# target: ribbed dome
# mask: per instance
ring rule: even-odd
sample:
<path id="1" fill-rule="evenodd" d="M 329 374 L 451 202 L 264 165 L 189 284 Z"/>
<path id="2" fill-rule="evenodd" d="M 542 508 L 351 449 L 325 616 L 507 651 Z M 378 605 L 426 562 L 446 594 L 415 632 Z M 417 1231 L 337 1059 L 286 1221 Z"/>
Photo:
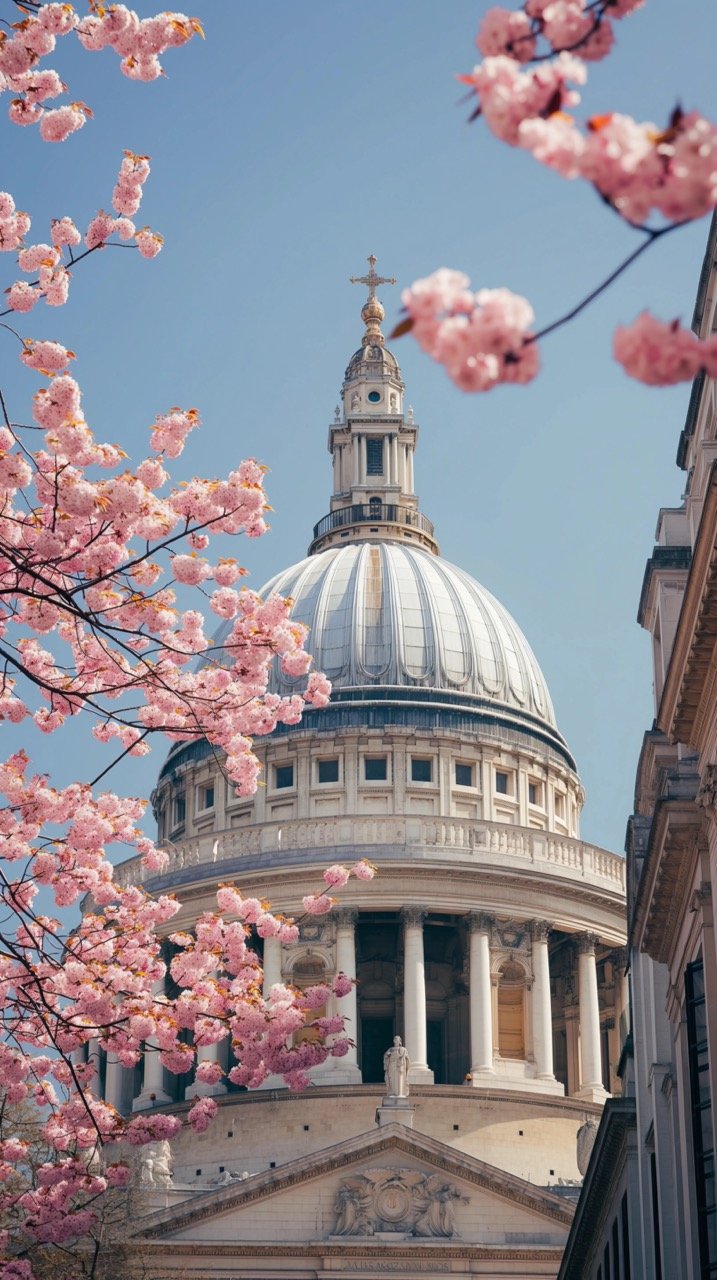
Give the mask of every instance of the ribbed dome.
<path id="1" fill-rule="evenodd" d="M 331 679 L 335 690 L 375 687 L 423 688 L 467 695 L 507 706 L 556 729 L 555 717 L 547 685 L 529 645 L 512 618 L 487 590 L 462 570 L 429 553 L 395 542 L 359 543 L 329 548 L 296 564 L 269 580 L 261 594 L 276 593 L 293 598 L 292 617 L 310 627 L 309 647 L 317 667 Z M 271 683 L 278 693 L 294 692 L 299 683 L 276 673 Z"/>
<path id="2" fill-rule="evenodd" d="M 388 375 L 396 378 L 400 378 L 397 360 L 390 350 L 377 342 L 366 344 L 356 351 L 349 362 L 344 375 L 344 384 L 360 377 Z"/>

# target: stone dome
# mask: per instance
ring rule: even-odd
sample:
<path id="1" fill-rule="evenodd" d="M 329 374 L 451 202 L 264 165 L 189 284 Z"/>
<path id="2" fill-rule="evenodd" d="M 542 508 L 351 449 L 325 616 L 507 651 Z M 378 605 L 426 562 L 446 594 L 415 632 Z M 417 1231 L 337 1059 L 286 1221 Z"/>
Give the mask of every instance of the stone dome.
<path id="1" fill-rule="evenodd" d="M 344 386 L 358 378 L 370 376 L 375 377 L 383 375 L 400 380 L 400 373 L 397 360 L 391 351 L 375 339 L 367 342 L 353 354 L 346 369 L 344 377 Z"/>
<path id="2" fill-rule="evenodd" d="M 443 691 L 505 707 L 556 732 L 556 720 L 546 681 L 524 635 L 506 609 L 468 573 L 431 553 L 393 541 L 352 543 L 314 554 L 276 575 L 262 589 L 262 595 L 274 592 L 293 599 L 292 617 L 310 628 L 309 648 L 317 666 L 331 679 L 335 691 L 381 686 Z M 271 682 L 277 692 L 292 693 L 300 684 L 276 671 Z"/>

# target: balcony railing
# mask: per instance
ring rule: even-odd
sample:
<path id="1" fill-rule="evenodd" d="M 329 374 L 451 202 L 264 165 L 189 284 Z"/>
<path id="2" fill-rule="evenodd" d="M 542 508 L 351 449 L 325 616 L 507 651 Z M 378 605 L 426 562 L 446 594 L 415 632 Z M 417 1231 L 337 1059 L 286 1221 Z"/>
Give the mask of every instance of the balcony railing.
<path id="1" fill-rule="evenodd" d="M 170 863 L 162 878 L 182 873 L 191 867 L 232 862 L 245 863 L 248 868 L 299 865 L 333 857 L 349 859 L 364 856 L 381 861 L 436 858 L 447 863 L 499 868 L 506 872 L 529 868 L 543 876 L 564 878 L 622 895 L 625 890 L 625 859 L 575 838 L 541 830 L 455 817 L 357 815 L 287 820 L 203 834 L 167 847 Z M 150 878 L 137 858 L 127 862 L 116 871 L 116 882 L 126 885 Z"/>
<path id="2" fill-rule="evenodd" d="M 331 512 L 316 524 L 313 531 L 314 540 L 321 537 L 335 529 L 362 523 L 391 523 L 413 528 L 434 538 L 434 525 L 420 512 L 412 508 L 397 504 L 366 503 L 368 504 L 356 504 Z"/>

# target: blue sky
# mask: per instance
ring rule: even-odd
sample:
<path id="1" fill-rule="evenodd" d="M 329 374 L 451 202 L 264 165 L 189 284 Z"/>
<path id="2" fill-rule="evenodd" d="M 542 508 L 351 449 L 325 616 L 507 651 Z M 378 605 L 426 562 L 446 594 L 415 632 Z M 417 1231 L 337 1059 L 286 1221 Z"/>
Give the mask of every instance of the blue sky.
<path id="1" fill-rule="evenodd" d="M 118 440 L 138 460 L 146 454 L 147 428 L 156 413 L 174 404 L 199 406 L 203 421 L 175 474 L 221 473 L 248 455 L 268 463 L 273 532 L 237 549 L 256 586 L 305 553 L 313 523 L 327 511 L 331 475 L 325 440 L 345 365 L 360 340 L 363 291 L 347 284 L 373 251 L 380 271 L 406 284 L 441 265 L 463 268 L 478 287 L 505 285 L 531 299 L 541 327 L 577 300 L 635 246 L 634 235 L 601 205 L 588 187 L 567 183 L 492 139 L 480 122 L 470 125 L 455 74 L 474 65 L 474 31 L 487 5 L 404 0 L 373 7 L 342 0 L 195 1 L 208 38 L 166 56 L 167 79 L 151 85 L 131 84 L 120 75 L 115 54 L 88 55 L 61 44 L 53 65 L 96 113 L 93 121 L 61 147 L 42 144 L 35 130 L 4 127 L 0 182 L 33 217 L 33 237 L 46 238 L 49 217 L 71 214 L 82 226 L 109 198 L 123 148 L 151 154 L 153 165 L 140 218 L 166 235 L 166 249 L 154 263 L 109 250 L 78 267 L 66 309 L 38 309 L 19 326 L 28 337 L 55 337 L 75 350 L 88 420 L 100 439 Z M 423 509 L 436 525 L 443 555 L 473 573 L 511 610 L 538 656 L 587 791 L 583 837 L 621 852 L 641 739 L 653 716 L 648 640 L 634 620 L 659 506 L 678 504 L 685 480 L 673 462 L 690 388 L 654 392 L 630 382 L 610 359 L 610 330 L 648 306 L 661 317 L 690 319 L 707 232 L 705 221 L 664 240 L 573 326 L 545 341 L 543 371 L 534 385 L 470 397 L 458 392 L 406 337 L 394 345 L 421 430 L 415 478 Z M 678 100 L 715 118 L 713 5 L 707 0 L 675 5 L 652 1 L 617 27 L 617 50 L 591 69 L 580 112 L 616 109 L 661 123 Z M 62 781 L 97 769 L 98 749 L 84 765 L 79 738 L 40 740 L 24 728 L 21 743 Z M 36 380 L 18 365 L 8 338 L 0 358 L 15 417 L 22 418 Z M 148 794 L 162 759 L 159 744 L 147 759 L 116 774 L 114 786 Z M 399 312 L 399 287 L 381 293 L 390 320 Z M 3 748 L 18 744 L 18 729 L 5 729 Z M 7 254 L 4 287 L 15 277 Z"/>

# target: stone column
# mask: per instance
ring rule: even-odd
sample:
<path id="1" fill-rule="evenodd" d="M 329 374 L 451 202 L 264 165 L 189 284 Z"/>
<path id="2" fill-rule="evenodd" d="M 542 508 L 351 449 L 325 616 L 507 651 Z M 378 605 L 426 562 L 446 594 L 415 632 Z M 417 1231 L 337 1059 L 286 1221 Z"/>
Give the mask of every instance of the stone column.
<path id="1" fill-rule="evenodd" d="M 584 1100 L 602 1103 L 608 1096 L 602 1082 L 602 1071 L 600 1033 L 600 1017 L 595 949 L 598 940 L 595 935 L 587 933 L 578 936 L 578 970 L 581 1074 L 577 1096 Z"/>
<path id="2" fill-rule="evenodd" d="M 268 937 L 264 940 L 263 963 L 263 994 L 265 999 L 271 987 L 282 982 L 282 945 L 278 937 Z"/>
<path id="3" fill-rule="evenodd" d="M 111 1051 L 107 1053 L 104 1100 L 121 1112 L 124 1104 L 124 1069 L 115 1053 Z"/>
<path id="4" fill-rule="evenodd" d="M 359 467 L 359 483 L 364 486 L 367 482 L 367 438 L 364 434 L 359 437 L 360 460 Z"/>
<path id="5" fill-rule="evenodd" d="M 533 969 L 532 1010 L 533 1050 L 537 1077 L 548 1082 L 554 1081 L 552 1012 L 550 982 L 548 940 L 551 926 L 547 921 L 535 920 L 530 923 L 530 931 L 532 942 L 532 965 Z"/>
<path id="6" fill-rule="evenodd" d="M 408 473 L 407 477 L 408 481 L 408 492 L 413 495 L 414 492 L 414 480 L 413 457 L 413 450 L 407 445 L 407 469 Z"/>
<path id="7" fill-rule="evenodd" d="M 100 1057 L 101 1053 L 98 1038 L 91 1038 L 87 1044 L 87 1062 L 92 1065 L 95 1070 L 89 1085 L 89 1089 L 92 1094 L 97 1097 L 101 1097 Z"/>
<path id="8" fill-rule="evenodd" d="M 391 483 L 394 487 L 399 483 L 398 470 L 398 436 L 394 435 L 391 439 Z"/>
<path id="9" fill-rule="evenodd" d="M 433 1083 L 433 1073 L 427 1065 L 427 1039 L 425 973 L 423 939 L 423 922 L 427 913 L 425 908 L 407 907 L 400 912 L 404 928 L 404 1037 L 410 1060 L 409 1083 Z"/>
<path id="10" fill-rule="evenodd" d="M 333 1058 L 332 1082 L 360 1083 L 362 1078 L 358 1063 L 357 1035 L 358 1028 L 357 992 L 354 984 L 350 993 L 337 1001 L 337 1010 L 346 1020 L 345 1034 L 354 1042 L 344 1058 Z M 354 907 L 345 907 L 335 910 L 332 917 L 336 925 L 336 970 L 355 980 L 356 976 L 356 962 L 355 929 L 359 913 Z"/>
<path id="11" fill-rule="evenodd" d="M 132 1111 L 138 1111 L 168 1103 L 172 1100 L 163 1088 L 164 1082 L 164 1069 L 160 1056 L 158 1044 L 155 1038 L 151 1037 L 145 1043 L 143 1062 L 143 1079 L 141 1093 L 133 1100 Z M 161 998 L 164 994 L 166 981 L 162 978 L 152 985 L 154 998 Z"/>
<path id="12" fill-rule="evenodd" d="M 360 436 L 356 434 L 352 440 L 353 464 L 353 483 L 355 487 L 360 483 Z"/>
<path id="13" fill-rule="evenodd" d="M 469 984 L 471 1072 L 473 1086 L 478 1086 L 494 1075 L 493 1054 L 492 995 L 490 965 L 490 937 L 493 920 L 486 914 L 472 913 L 468 916 L 469 930 Z"/>

